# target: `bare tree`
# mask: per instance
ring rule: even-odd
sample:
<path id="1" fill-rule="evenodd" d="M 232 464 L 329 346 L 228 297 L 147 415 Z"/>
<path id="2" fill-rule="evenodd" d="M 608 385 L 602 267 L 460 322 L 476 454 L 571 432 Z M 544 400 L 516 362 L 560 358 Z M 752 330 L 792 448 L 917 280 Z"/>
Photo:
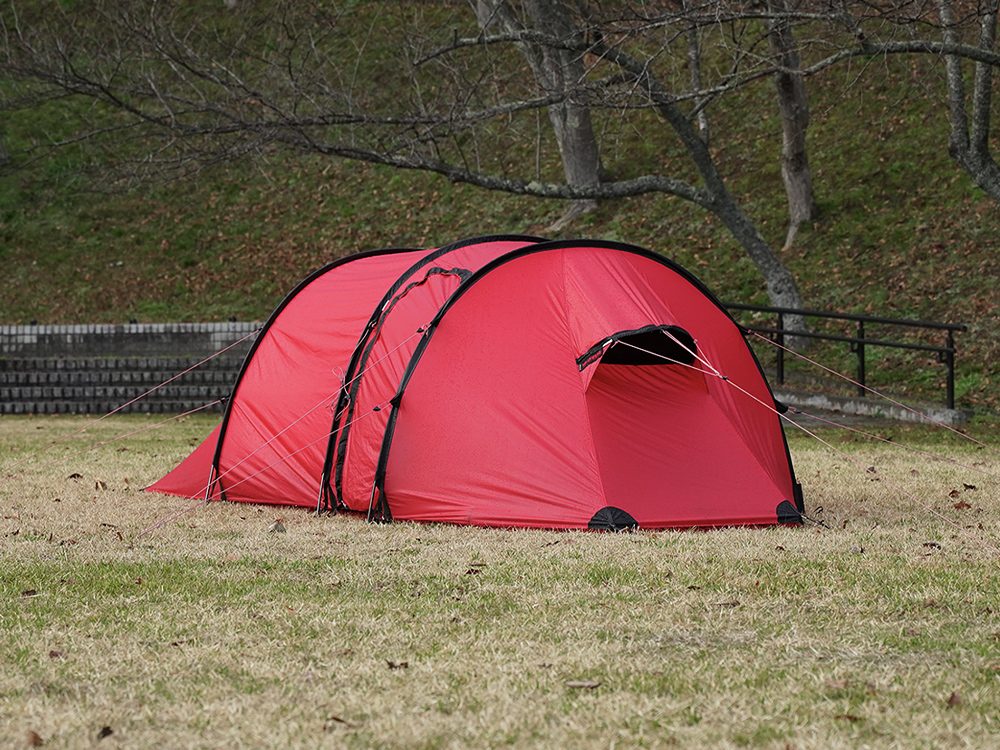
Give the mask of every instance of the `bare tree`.
<path id="1" fill-rule="evenodd" d="M 691 90 L 697 92 L 703 89 L 701 36 L 699 25 L 688 20 L 685 30 L 687 53 Z M 706 144 L 710 144 L 710 125 L 707 112 L 708 98 L 699 97 L 694 100 L 694 118 L 696 119 L 699 135 Z M 692 0 L 678 0 L 680 8 L 687 17 L 693 10 Z"/>
<path id="2" fill-rule="evenodd" d="M 813 220 L 816 213 L 816 203 L 809 164 L 806 137 L 809 121 L 809 107 L 804 78 L 801 72 L 801 60 L 790 17 L 791 8 L 788 0 L 768 0 L 770 13 L 768 19 L 769 41 L 776 68 L 774 79 L 782 125 L 781 169 L 789 206 L 789 226 L 784 248 L 791 246 L 802 223 Z"/>
<path id="3" fill-rule="evenodd" d="M 106 144 L 116 179 L 182 174 L 214 161 L 258 155 L 280 148 L 426 171 L 485 189 L 570 201 L 595 201 L 659 192 L 703 206 L 723 223 L 760 270 L 773 305 L 804 307 L 795 280 L 731 193 L 699 126 L 700 116 L 735 90 L 771 80 L 788 93 L 790 132 L 785 132 L 789 169 L 801 183 L 809 178 L 803 138 L 809 117 L 801 82 L 853 58 L 900 54 L 946 55 L 978 63 L 977 112 L 986 119 L 968 135 L 968 153 L 981 155 L 988 144 L 988 69 L 1000 63 L 984 30 L 975 44 L 963 43 L 906 6 L 769 0 L 769 4 L 663 2 L 568 6 L 564 0 L 521 0 L 521 21 L 476 28 L 457 8 L 452 18 L 427 20 L 423 3 L 404 6 L 415 17 L 404 38 L 387 40 L 377 17 L 359 19 L 356 4 L 279 2 L 265 6 L 247 4 L 213 17 L 188 18 L 177 4 L 154 3 L 140 12 L 133 5 L 95 0 L 84 13 L 55 9 L 43 17 L 21 18 L 13 5 L 1 11 L 4 71 L 20 86 L 17 101 L 89 101 L 90 124 L 71 139 Z M 601 158 L 594 130 L 578 125 L 596 113 L 627 128 L 644 128 L 644 136 L 679 145 L 693 170 L 667 174 L 660 164 L 611 165 L 632 176 L 598 180 Z M 690 69 L 693 30 L 716 50 L 712 71 Z M 555 153 L 545 152 L 538 114 L 544 110 L 560 135 Z M 482 0 L 496 19 L 511 11 L 510 0 Z M 537 143 L 538 165 L 522 159 L 527 143 Z M 649 117 L 629 119 L 645 112 L 654 112 L 665 126 L 651 130 Z"/>
<path id="4" fill-rule="evenodd" d="M 592 122 L 589 106 L 576 100 L 575 93 L 581 89 L 587 74 L 580 48 L 581 34 L 562 0 L 523 0 L 522 6 L 526 19 L 522 19 L 508 0 L 476 0 L 476 14 L 483 32 L 495 31 L 525 38 L 516 45 L 530 67 L 544 94 L 558 99 L 547 109 L 558 146 L 567 184 L 573 186 L 595 185 L 600 181 L 602 170 L 600 153 Z M 560 231 L 574 218 L 597 207 L 595 199 L 574 200 L 571 207 L 549 230 Z M 566 41 L 568 46 L 558 47 L 531 40 L 523 33 L 530 28 L 540 33 L 544 38 Z"/>
<path id="5" fill-rule="evenodd" d="M 717 215 L 747 251 L 763 275 L 773 304 L 801 308 L 802 299 L 794 279 L 732 196 L 707 147 L 681 108 L 681 99 L 658 80 L 648 62 L 625 53 L 620 42 L 609 44 L 601 32 L 574 33 L 552 0 L 528 0 L 539 15 L 534 27 L 509 27 L 465 37 L 453 34 L 447 43 L 420 51 L 415 33 L 403 47 L 409 59 L 393 63 L 412 78 L 407 102 L 383 96 L 385 88 L 331 71 L 331 46 L 358 33 L 352 28 L 336 38 L 338 21 L 319 6 L 308 14 L 299 3 L 276 4 L 264 17 L 258 11 L 227 15 L 227 23 L 187 23 L 173 6 L 156 5 L 146 14 L 110 2 L 89 7 L 85 24 L 68 12 L 29 26 L 8 15 L 6 29 L 7 69 L 41 97 L 68 96 L 93 99 L 105 115 L 85 137 L 114 135 L 115 164 L 123 167 L 130 151 L 122 143 L 149 143 L 144 151 L 131 150 L 133 173 L 180 172 L 217 160 L 258 153 L 275 146 L 438 173 L 452 180 L 488 189 L 573 201 L 593 201 L 659 192 L 692 201 Z M 564 165 L 581 152 L 589 154 L 580 173 L 568 170 L 563 182 L 509 174 L 514 165 L 490 163 L 481 144 L 489 137 L 494 146 L 510 136 L 515 147 L 527 113 L 546 109 L 562 123 L 584 114 L 578 103 L 626 112 L 633 107 L 655 108 L 674 132 L 696 168 L 701 185 L 652 170 L 634 177 L 599 182 L 593 179 L 599 161 L 588 136 L 564 150 Z M 510 55 L 499 55 L 485 68 L 477 55 L 484 50 L 529 44 L 547 51 L 548 59 L 537 62 L 539 72 L 557 82 L 533 91 L 518 72 L 495 66 L 510 65 Z M 584 82 L 576 65 L 587 53 L 609 68 L 604 75 Z M 586 128 L 565 128 L 563 144 Z M 622 24 L 620 39 L 627 42 L 632 30 Z M 372 64 L 369 60 L 355 64 L 356 71 Z"/>
<path id="6" fill-rule="evenodd" d="M 951 126 L 949 151 L 952 156 L 982 189 L 996 201 L 1000 201 L 1000 168 L 992 155 L 989 144 L 994 66 L 980 60 L 975 63 L 973 83 L 971 119 L 967 110 L 965 81 L 960 56 L 948 53 L 946 60 Z M 994 52 L 996 44 L 998 0 L 986 0 L 979 5 L 979 24 L 978 47 L 985 52 Z M 949 45 L 959 46 L 961 40 L 952 0 L 939 0 L 938 6 L 944 42 Z"/>
<path id="7" fill-rule="evenodd" d="M 772 304 L 779 307 L 802 309 L 804 305 L 798 286 L 793 276 L 780 260 L 730 193 L 711 155 L 708 146 L 699 134 L 686 113 L 682 111 L 675 98 L 649 71 L 649 66 L 621 50 L 601 43 L 596 46 L 595 51 L 620 67 L 634 91 L 640 91 L 651 101 L 679 138 L 701 177 L 704 187 L 687 186 L 689 199 L 713 212 L 737 239 L 765 279 Z M 793 330 L 805 330 L 805 321 L 799 316 L 789 316 L 786 326 Z"/>
<path id="8" fill-rule="evenodd" d="M 989 146 L 992 118 L 992 92 L 996 67 L 1000 67 L 1000 55 L 996 50 L 998 0 L 985 0 L 975 3 L 962 3 L 957 0 L 938 0 L 924 3 L 914 2 L 890 3 L 846 2 L 829 11 L 798 12 L 796 22 L 812 23 L 812 19 L 820 18 L 846 35 L 847 40 L 818 56 L 801 70 L 802 76 L 809 77 L 856 58 L 871 59 L 899 55 L 927 55 L 945 60 L 947 96 L 950 116 L 949 152 L 961 168 L 995 201 L 1000 201 L 1000 170 Z M 974 65 L 971 100 L 967 91 L 963 67 L 970 62 Z"/>

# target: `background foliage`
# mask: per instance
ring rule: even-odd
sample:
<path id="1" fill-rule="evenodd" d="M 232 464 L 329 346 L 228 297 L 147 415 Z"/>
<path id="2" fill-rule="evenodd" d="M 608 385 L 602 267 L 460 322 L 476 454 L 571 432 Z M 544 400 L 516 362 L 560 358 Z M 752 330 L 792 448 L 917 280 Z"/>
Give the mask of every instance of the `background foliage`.
<path id="1" fill-rule="evenodd" d="M 476 190 L 429 175 L 267 148 L 256 159 L 204 165 L 182 180 L 129 186 L 94 179 L 111 160 L 143 144 L 106 142 L 46 151 L 46 144 L 72 137 L 86 123 L 114 115 L 70 98 L 7 114 L 0 127 L 9 154 L 34 146 L 35 159 L 8 165 L 0 178 L 0 322 L 43 323 L 263 319 L 299 279 L 320 265 L 348 253 L 383 246 L 438 246 L 463 237 L 499 232 L 540 233 L 563 212 L 559 203 Z M 1000 372 L 996 331 L 999 271 L 997 208 L 947 156 L 948 116 L 941 59 L 902 57 L 862 59 L 808 80 L 812 114 L 809 148 L 821 214 L 783 255 L 811 308 L 964 323 L 971 329 L 959 337 L 959 405 L 993 409 L 999 404 L 994 384 Z M 767 304 L 764 286 L 754 267 L 718 221 L 693 205 L 658 195 L 607 201 L 560 234 L 620 240 L 650 247 L 692 269 L 724 301 Z M 741 90 L 709 111 L 717 160 L 734 194 L 774 248 L 781 245 L 786 229 L 786 203 L 779 170 L 780 128 L 769 80 Z M 643 171 L 638 165 L 684 159 L 662 125 L 638 131 L 605 112 L 597 125 L 607 169 L 618 176 Z M 342 73 L 361 45 L 374 56 L 418 12 L 432 21 L 435 7 L 371 3 L 355 38 L 342 40 Z M 937 399 L 944 372 L 930 358 L 889 353 L 874 376 L 876 385 Z M 559 164 L 552 143 L 503 143 L 482 158 L 498 163 L 537 163 L 541 174 Z M 368 71 L 385 87 L 364 93 L 374 101 L 409 95 L 393 89 L 395 78 L 376 69 Z M 190 4 L 209 24 L 226 23 L 223 4 Z M 831 351 L 832 363 L 850 369 L 848 352 Z M 14 86 L 0 71 L 0 87 Z"/>

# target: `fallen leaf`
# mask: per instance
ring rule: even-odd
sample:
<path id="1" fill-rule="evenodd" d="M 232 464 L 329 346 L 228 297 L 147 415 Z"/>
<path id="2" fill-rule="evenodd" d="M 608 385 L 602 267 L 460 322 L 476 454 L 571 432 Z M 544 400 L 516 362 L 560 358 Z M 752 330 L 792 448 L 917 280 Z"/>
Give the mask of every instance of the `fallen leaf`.
<path id="1" fill-rule="evenodd" d="M 79 473 L 74 472 L 67 477 L 69 479 L 82 479 L 83 475 Z"/>
<path id="2" fill-rule="evenodd" d="M 385 660 L 390 670 L 407 669 L 409 666 L 408 661 L 405 661 L 397 663 L 390 660 Z"/>
<path id="3" fill-rule="evenodd" d="M 37 596 L 37 589 L 27 589 L 22 591 L 21 596 L 24 598 L 28 598 Z"/>
<path id="4" fill-rule="evenodd" d="M 595 689 L 602 684 L 598 681 L 580 680 L 578 681 L 568 681 L 565 683 L 567 687 L 577 689 Z"/>
<path id="5" fill-rule="evenodd" d="M 107 483 L 101 480 L 97 480 L 95 483 L 95 490 L 103 491 L 107 490 Z"/>
<path id="6" fill-rule="evenodd" d="M 28 731 L 26 739 L 26 744 L 31 747 L 39 747 L 43 746 L 44 742 L 40 735 L 33 731 Z"/>
<path id="7" fill-rule="evenodd" d="M 963 483 L 963 488 L 966 490 L 973 491 L 977 489 L 977 487 L 978 486 L 965 483 Z"/>
<path id="8" fill-rule="evenodd" d="M 949 497 L 953 498 L 957 498 L 960 494 L 958 490 L 952 489 L 949 493 Z"/>
<path id="9" fill-rule="evenodd" d="M 340 724 L 350 728 L 356 728 L 360 725 L 355 724 L 344 719 L 338 716 L 332 715 L 328 717 L 327 722 L 332 722 Z"/>
<path id="10" fill-rule="evenodd" d="M 98 734 L 98 740 L 101 740 L 113 734 L 114 732 L 110 726 L 104 725 Z"/>
<path id="11" fill-rule="evenodd" d="M 732 608 L 739 606 L 740 602 L 737 600 L 730 600 L 732 601 L 722 602 L 717 605 L 721 607 Z"/>
<path id="12" fill-rule="evenodd" d="M 958 692 L 952 692 L 948 699 L 947 704 L 950 708 L 961 704 L 963 701 L 962 697 L 960 696 Z"/>
<path id="13" fill-rule="evenodd" d="M 838 714 L 833 717 L 837 720 L 846 720 L 850 722 L 855 723 L 864 721 L 863 717 L 856 716 L 851 714 Z"/>
<path id="14" fill-rule="evenodd" d="M 268 527 L 267 532 L 270 533 L 285 533 L 286 530 L 280 518 L 273 523 Z"/>
<path id="15" fill-rule="evenodd" d="M 969 503 L 962 501 L 954 504 L 953 507 L 957 510 L 965 510 L 971 508 L 971 506 Z"/>
<path id="16" fill-rule="evenodd" d="M 63 652 L 56 650 L 50 650 L 49 655 L 49 659 L 56 659 L 61 658 L 65 655 Z"/>

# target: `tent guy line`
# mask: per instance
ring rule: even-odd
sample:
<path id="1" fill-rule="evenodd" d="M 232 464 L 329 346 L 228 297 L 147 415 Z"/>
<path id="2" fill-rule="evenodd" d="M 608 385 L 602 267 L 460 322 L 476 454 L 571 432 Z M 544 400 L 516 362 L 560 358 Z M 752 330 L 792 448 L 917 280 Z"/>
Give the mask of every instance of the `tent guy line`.
<path id="1" fill-rule="evenodd" d="M 264 449 L 318 409 L 327 404 L 327 410 L 334 412 L 334 419 L 338 420 L 345 410 L 335 411 L 334 406 L 336 399 L 342 391 L 346 391 L 353 382 L 364 374 L 360 373 L 345 383 L 342 367 L 335 367 L 330 371 L 342 382 L 337 390 L 325 396 L 316 404 L 289 423 L 281 430 L 259 445 L 225 472 L 213 477 L 200 491 L 188 497 L 192 498 L 204 495 L 207 502 L 212 486 L 230 474 L 242 464 Z M 250 475 L 231 486 L 230 489 L 254 478 L 261 473 L 290 458 L 301 451 L 295 451 Z M 413 338 L 422 334 L 425 327 L 421 327 L 407 339 L 398 346 L 370 364 L 368 370 L 384 361 Z M 351 425 L 389 405 L 387 401 L 347 423 Z M 308 447 L 330 437 L 332 433 L 328 432 L 302 448 Z M 348 408 L 346 402 L 344 408 Z"/>
<path id="2" fill-rule="evenodd" d="M 883 399 L 892 404 L 902 408 L 920 417 L 924 420 L 958 435 L 983 448 L 991 451 L 1000 454 L 1000 449 L 995 448 L 947 424 L 925 414 L 874 389 L 805 356 L 757 332 L 749 332 L 757 338 L 798 358 L 825 371 L 830 374 Z"/>
<path id="3" fill-rule="evenodd" d="M 105 419 L 117 413 L 192 371 L 221 355 L 259 333 L 259 329 L 249 333 L 243 337 L 193 365 L 169 378 L 105 414 L 87 423 L 78 429 L 61 437 L 46 446 L 3 469 L 4 473 L 27 461 L 32 459 L 74 436 L 81 433 Z M 219 402 L 215 402 L 191 411 L 196 411 Z"/>
<path id="4" fill-rule="evenodd" d="M 863 463 L 833 445 L 805 427 L 795 422 L 785 414 L 778 415 L 788 423 L 796 426 L 802 431 L 828 448 L 857 466 L 864 473 L 875 477 L 900 494 L 959 531 L 966 536 L 977 542 L 1000 557 L 1000 548 L 973 533 L 931 506 L 921 501 L 913 494 L 907 491 L 897 484 L 885 478 L 871 467 L 865 467 Z M 796 409 L 795 412 L 810 416 Z"/>
<path id="5" fill-rule="evenodd" d="M 971 532 L 947 517 L 939 511 L 921 501 L 917 497 L 900 486 L 886 479 L 845 452 L 837 448 L 814 432 L 795 422 L 780 412 L 778 408 L 758 399 L 723 374 L 706 359 L 700 355 L 697 360 L 711 370 L 714 375 L 749 397 L 758 401 L 761 405 L 774 411 L 776 415 L 861 469 L 862 473 L 875 476 L 892 489 L 961 532 L 968 537 L 1000 556 L 1000 548 Z M 797 409 L 790 409 L 794 413 L 808 416 L 836 427 L 841 427 L 851 432 L 890 444 L 897 447 L 996 478 L 994 474 L 962 463 L 863 431 L 820 418 Z M 182 510 L 174 513 L 138 535 L 136 539 L 160 528 L 174 519 L 182 516 L 209 502 L 209 498 L 200 498 L 198 502 L 190 506 L 182 506 Z M 666 356 L 625 341 L 614 341 L 611 345 L 622 345 L 636 350 L 651 357 L 665 360 L 678 365 L 700 371 L 698 367 Z M 262 472 L 329 437 L 324 435 L 257 472 Z M 353 421 L 357 421 L 389 405 L 388 400 Z M 686 347 L 668 332 L 662 332 L 687 350 Z M 803 355 L 803 360 L 821 367 L 818 363 Z M 873 389 L 873 394 L 891 401 L 888 397 Z M 255 474 L 240 481 L 247 481 L 253 478 Z M 370 504 L 368 516 L 372 509 Z"/>
<path id="6" fill-rule="evenodd" d="M 806 427 L 797 423 L 779 410 L 776 406 L 765 403 L 722 374 L 709 363 L 705 362 L 725 382 L 751 398 L 758 401 L 766 408 L 773 409 L 776 414 L 787 423 L 797 428 L 826 447 L 857 466 L 866 474 L 873 475 L 897 492 L 947 523 L 988 549 L 1000 556 L 1000 548 L 983 539 L 949 518 L 934 508 L 922 502 L 914 495 L 881 475 L 871 467 L 867 467 L 849 454 L 837 448 Z M 941 461 L 965 468 L 972 468 L 940 456 L 923 451 L 852 428 L 844 427 L 851 431 L 907 450 L 911 450 Z M 892 399 L 873 389 L 869 389 L 873 394 L 895 403 Z M 812 417 L 813 416 L 798 409 L 790 409 L 794 413 Z M 824 367 L 809 358 L 799 355 L 804 360 L 820 367 Z M 996 478 L 996 476 L 986 471 L 980 471 L 988 476 Z M 648 355 L 661 356 L 653 352 L 645 351 Z M 631 344 L 626 345 L 641 349 Z M 961 435 L 965 433 L 954 431 Z"/>
<path id="7" fill-rule="evenodd" d="M 871 433 L 866 432 L 845 424 L 838 423 L 793 407 L 789 407 L 789 411 L 809 418 L 827 425 L 839 428 L 885 443 L 889 445 L 964 469 L 995 479 L 1000 479 L 1000 476 L 987 470 L 926 451 Z"/>
<path id="8" fill-rule="evenodd" d="M 220 475 L 207 484 L 204 489 L 187 497 L 197 501 L 191 505 L 184 504 L 168 516 L 142 532 L 135 537 L 136 540 L 160 528 L 170 521 L 209 503 L 211 498 L 206 496 L 214 483 L 226 475 Z M 327 433 L 308 444 L 302 446 L 297 450 L 281 457 L 275 461 L 229 487 L 230 491 L 244 482 L 249 481 L 271 468 L 292 458 L 299 453 L 322 441 L 330 439 L 331 433 Z M 352 423 L 360 421 L 390 404 L 386 402 L 353 419 Z M 278 436 L 273 436 L 269 440 L 259 446 L 258 450 L 262 449 Z M 315 513 L 320 514 L 318 506 Z M 306 414 L 300 418 L 305 418 Z"/>
<path id="9" fill-rule="evenodd" d="M 207 495 L 215 481 L 222 478 L 221 476 L 208 483 L 203 491 L 189 496 L 188 499 L 196 499 L 196 502 L 190 505 L 185 504 L 180 507 L 184 510 L 177 511 L 139 534 L 135 538 L 136 540 L 161 527 L 172 520 L 211 502 L 211 497 L 199 497 L 199 495 Z M 229 487 L 230 491 L 244 482 L 250 481 L 260 474 L 279 464 L 289 460 L 299 453 L 308 449 L 320 442 L 329 439 L 330 435 L 326 434 L 319 437 L 310 443 L 302 446 L 297 450 L 285 455 L 268 465 L 262 468 L 256 473 L 244 478 Z M 359 417 L 355 421 L 362 419 L 372 413 L 372 411 Z M 259 447 L 264 448 L 266 443 Z M 273 437 L 268 442 L 273 441 Z"/>
<path id="10" fill-rule="evenodd" d="M 221 398 L 194 408 L 182 413 L 176 414 L 160 421 L 92 445 L 84 449 L 38 465 L 27 468 L 14 474 L 4 474 L 0 479 L 0 483 L 68 460 L 82 455 L 149 430 L 157 428 L 170 422 L 199 412 L 221 403 Z M 95 424 L 101 420 L 94 420 L 84 427 L 58 440 L 11 466 L 12 468 L 40 455 L 52 447 L 75 435 L 79 434 Z"/>
<path id="11" fill-rule="evenodd" d="M 461 241 L 435 250 L 387 249 L 343 257 L 309 275 L 285 299 L 260 330 L 233 387 L 222 422 L 184 462 L 146 490 L 209 500 L 218 499 L 366 513 L 370 520 L 412 520 L 509 527 L 620 529 L 801 523 L 804 506 L 782 426 L 784 406 L 776 402 L 742 327 L 696 277 L 665 257 L 631 245 L 596 240 L 546 241 L 520 236 L 494 236 Z M 928 507 L 901 488 L 893 487 L 918 505 Z"/>

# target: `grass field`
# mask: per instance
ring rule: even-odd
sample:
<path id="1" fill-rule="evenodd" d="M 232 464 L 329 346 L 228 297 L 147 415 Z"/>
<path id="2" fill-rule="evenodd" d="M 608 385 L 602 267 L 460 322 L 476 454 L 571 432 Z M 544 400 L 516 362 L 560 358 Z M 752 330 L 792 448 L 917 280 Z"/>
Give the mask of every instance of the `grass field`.
<path id="1" fill-rule="evenodd" d="M 922 429 L 893 428 L 890 436 L 958 461 L 960 466 L 825 429 L 822 435 L 852 460 L 808 437 L 789 435 L 809 514 L 825 526 L 599 534 L 402 524 L 374 526 L 352 517 L 321 518 L 304 511 L 218 503 L 169 518 L 183 504 L 176 498 L 138 492 L 180 460 L 213 426 L 209 418 L 180 419 L 78 456 L 78 450 L 155 423 L 152 416 L 106 419 L 34 458 L 33 452 L 87 424 L 82 418 L 0 418 L 0 583 L 0 734 L 6 747 L 442 747 L 940 748 L 995 746 L 1000 729 L 1000 612 L 997 453 Z M 279 515 L 288 532 L 267 533 Z"/>

